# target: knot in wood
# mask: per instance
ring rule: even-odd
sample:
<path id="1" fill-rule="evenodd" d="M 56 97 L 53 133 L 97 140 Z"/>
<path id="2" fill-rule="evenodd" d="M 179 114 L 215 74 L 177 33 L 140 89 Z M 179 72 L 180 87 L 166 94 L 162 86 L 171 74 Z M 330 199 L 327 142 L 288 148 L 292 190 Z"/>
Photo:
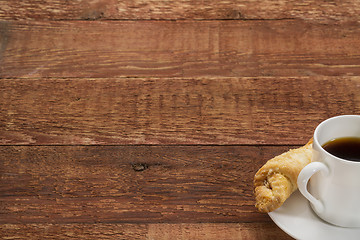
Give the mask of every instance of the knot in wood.
<path id="1" fill-rule="evenodd" d="M 148 168 L 148 165 L 145 163 L 133 163 L 132 166 L 133 170 L 136 171 L 143 171 Z"/>

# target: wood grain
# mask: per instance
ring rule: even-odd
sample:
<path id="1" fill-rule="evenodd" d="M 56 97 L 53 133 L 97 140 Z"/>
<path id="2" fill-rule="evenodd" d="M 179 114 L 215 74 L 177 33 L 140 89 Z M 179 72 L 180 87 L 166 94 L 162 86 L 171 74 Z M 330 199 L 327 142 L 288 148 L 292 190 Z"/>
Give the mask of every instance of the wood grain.
<path id="1" fill-rule="evenodd" d="M 58 240 L 79 239 L 93 240 L 104 239 L 117 239 L 121 240 L 132 239 L 136 240 L 145 239 L 152 239 L 148 237 L 148 230 L 149 226 L 146 224 L 105 224 L 97 223 L 95 224 L 0 224 L 0 236 L 4 239 L 27 239 L 31 240 L 46 239 L 60 239 Z M 162 239 L 159 234 L 156 239 Z"/>
<path id="2" fill-rule="evenodd" d="M 291 239 L 271 221 L 268 215 L 256 212 L 251 181 L 257 169 L 274 156 L 307 142 L 317 124 L 328 117 L 343 114 L 360 114 L 360 2 L 347 0 L 316 1 L 312 0 L 297 1 L 211 0 L 204 1 L 184 0 L 173 1 L 135 0 L 22 0 L 0 0 L 0 239 L 205 239 L 209 240 L 228 239 Z"/>
<path id="3" fill-rule="evenodd" d="M 24 225 L 14 224 L 0 224 L 0 235 L 7 239 L 27 239 L 31 240 L 36 239 L 84 239 L 89 240 L 96 239 L 140 239 L 153 240 L 160 239 L 164 240 L 185 239 L 208 240 L 213 240 L 224 239 L 228 240 L 249 239 L 271 240 L 275 239 L 282 240 L 287 240 L 292 239 L 278 228 L 272 223 L 214 223 L 184 224 L 104 224 L 99 223 L 95 224 L 63 224 L 59 225 L 51 224 L 28 224 Z"/>
<path id="4" fill-rule="evenodd" d="M 290 146 L 94 146 L 0 146 L 0 165 L 1 180 L 0 185 L 0 224 L 65 224 L 80 223 L 84 224 L 105 223 L 245 223 L 267 223 L 271 221 L 268 215 L 257 212 L 254 206 L 253 185 L 253 175 L 269 159 L 289 149 Z M 135 168 L 139 164 L 147 167 L 142 170 Z"/>
<path id="5" fill-rule="evenodd" d="M 95 0 L 91 1 L 85 0 L 73 1 L 51 0 L 42 1 L 38 0 L 6 1 L 8 0 L 0 0 L 0 18 L 8 20 L 21 19 L 42 19 L 63 20 L 86 19 L 84 20 L 115 19 L 129 20 L 150 19 L 165 19 L 169 20 L 188 19 L 200 20 L 209 19 L 240 19 L 244 20 L 259 19 L 286 19 L 290 18 L 299 19 L 316 22 L 329 23 L 349 21 L 354 21 L 359 22 L 360 18 L 360 5 L 358 1 L 344 0 L 323 1 L 309 0 L 302 1 L 288 0 L 275 1 L 267 0 L 263 1 L 245 0 L 221 0 L 217 1 L 213 0 L 204 1 L 188 0 L 180 0 L 176 1 L 166 0 L 161 1 L 151 0 Z"/>
<path id="6" fill-rule="evenodd" d="M 3 22 L 0 26 L 1 59 L 0 70 L 0 78 L 35 77 L 173 77 L 233 77 L 256 76 L 317 76 L 360 75 L 360 69 L 360 30 L 360 24 L 323 25 L 291 20 L 283 21 L 142 21 L 97 21 L 93 22 L 83 21 Z"/>
<path id="7" fill-rule="evenodd" d="M 217 145 L 236 144 L 303 144 L 311 137 L 316 126 L 323 120 L 332 116 L 344 114 L 360 114 L 360 77 L 313 77 L 291 78 L 218 78 L 214 79 L 190 78 L 175 78 L 163 79 L 146 78 L 66 79 L 4 79 L 0 81 L 0 143 L 8 145 L 19 144 L 45 145 L 54 144 L 76 145 L 121 144 L 213 144 Z"/>

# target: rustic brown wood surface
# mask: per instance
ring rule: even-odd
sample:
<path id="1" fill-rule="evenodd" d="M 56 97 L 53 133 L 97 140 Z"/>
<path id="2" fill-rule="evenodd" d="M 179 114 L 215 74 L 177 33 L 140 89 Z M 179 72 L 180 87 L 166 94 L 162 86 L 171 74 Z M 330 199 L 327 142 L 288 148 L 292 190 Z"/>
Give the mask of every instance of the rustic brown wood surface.
<path id="1" fill-rule="evenodd" d="M 250 239 L 272 240 L 273 239 L 286 240 L 291 239 L 283 232 L 271 223 L 192 223 L 168 224 L 125 224 L 117 223 L 107 224 L 103 223 L 87 224 L 28 224 L 24 225 L 18 224 L 8 224 L 0 225 L 0 234 L 6 239 L 29 239 L 33 240 L 42 239 L 92 239 L 96 240 L 101 239 L 129 239 L 133 240 L 150 239 L 160 239 L 164 240 L 183 239 L 212 240 L 225 239 L 229 240 Z"/>
<path id="2" fill-rule="evenodd" d="M 360 112 L 360 77 L 322 77 L 280 78 L 268 77 L 266 78 L 180 78 L 112 78 L 78 79 L 69 78 L 57 79 L 32 78 L 26 79 L 3 79 L 0 83 L 0 102 L 3 112 L 0 116 L 0 143 L 9 145 L 16 144 L 30 144 L 34 145 L 45 144 L 82 144 L 86 145 L 101 144 L 212 144 L 220 145 L 229 144 L 303 144 L 308 140 L 319 121 L 338 114 Z"/>
<path id="3" fill-rule="evenodd" d="M 355 1 L 269 1 L 225 1 L 83 0 L 70 1 L 52 0 L 0 0 L 0 239 L 230 239 L 291 239 L 265 214 L 259 213 L 254 206 L 252 179 L 257 169 L 269 159 L 291 148 L 304 144 L 311 136 L 317 124 L 328 117 L 343 114 L 360 114 L 360 4 Z"/>
<path id="4" fill-rule="evenodd" d="M 323 25 L 294 20 L 282 21 L 115 21 L 22 21 L 18 22 L 10 21 L 1 23 L 0 78 L 30 77 L 151 77 L 202 77 L 287 76 L 317 76 L 360 75 L 360 24 Z"/>
<path id="5" fill-rule="evenodd" d="M 46 226 L 57 229 L 51 225 L 58 224 L 75 227 L 74 231 L 83 231 L 85 224 L 96 224 L 90 228 L 101 228 L 105 231 L 114 231 L 125 228 L 128 236 L 137 234 L 141 237 L 151 233 L 151 227 L 155 223 L 170 223 L 178 227 L 173 228 L 161 224 L 156 235 L 161 240 L 161 231 L 170 231 L 168 238 L 173 234 L 178 235 L 181 229 L 189 228 L 185 235 L 198 234 L 210 234 L 210 239 L 215 239 L 217 235 L 212 231 L 223 229 L 231 240 L 243 233 L 250 236 L 262 236 L 269 240 L 276 233 L 281 238 L 286 235 L 278 230 L 267 235 L 263 232 L 273 224 L 268 218 L 255 210 L 251 183 L 256 170 L 269 158 L 289 149 L 289 146 L 7 146 L 0 147 L 1 164 L 0 173 L 2 179 L 0 187 L 1 214 L 9 217 L 0 219 L 0 227 L 5 234 L 13 233 L 15 228 L 26 228 L 30 231 L 39 231 Z M 192 233 L 191 229 L 202 228 L 202 226 L 209 228 L 209 232 Z M 228 231 L 225 223 L 231 223 Z M 132 231 L 130 226 L 135 226 Z"/>
<path id="6" fill-rule="evenodd" d="M 9 20 L 28 19 L 40 19 L 69 20 L 80 19 L 84 20 L 121 19 L 141 20 L 148 19 L 164 19 L 168 20 L 189 19 L 197 20 L 216 19 L 228 19 L 247 20 L 258 19 L 262 20 L 275 19 L 303 19 L 308 21 L 325 23 L 348 22 L 359 22 L 360 18 L 360 5 L 359 1 L 343 0 L 320 1 L 312 0 L 299 1 L 293 0 L 282 0 L 278 1 L 266 0 L 262 1 L 246 0 L 209 0 L 205 1 L 187 0 L 177 0 L 179 1 L 165 0 L 160 1 L 154 0 L 88 0 L 69 1 L 57 0 L 48 0 L 44 1 L 36 0 L 28 0 L 16 1 L 0 0 L 0 18 Z"/>
<path id="7" fill-rule="evenodd" d="M 95 222 L 110 223 L 148 223 L 169 222 L 174 223 L 195 222 L 250 222 L 256 220 L 261 223 L 270 221 L 255 211 L 252 187 L 247 186 L 251 183 L 256 170 L 268 159 L 288 149 L 288 147 L 270 146 L 257 147 L 252 146 L 87 146 L 10 146 L 1 148 L 1 170 L 2 181 L 1 190 L 2 214 L 11 214 L 12 218 L 0 219 L 0 223 L 91 223 Z"/>

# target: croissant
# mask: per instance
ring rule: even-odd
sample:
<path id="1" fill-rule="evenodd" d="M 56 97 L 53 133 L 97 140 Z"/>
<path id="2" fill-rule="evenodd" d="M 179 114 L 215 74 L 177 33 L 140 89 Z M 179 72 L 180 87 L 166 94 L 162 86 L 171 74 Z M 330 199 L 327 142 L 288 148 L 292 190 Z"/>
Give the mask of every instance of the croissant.
<path id="1" fill-rule="evenodd" d="M 257 172 L 254 177 L 254 188 L 256 204 L 255 205 L 260 212 L 270 212 L 280 207 L 285 201 L 297 188 L 297 178 L 300 172 L 305 166 L 311 162 L 312 154 L 312 144 L 313 140 L 311 139 L 307 144 L 299 148 L 290 150 L 267 161 Z"/>

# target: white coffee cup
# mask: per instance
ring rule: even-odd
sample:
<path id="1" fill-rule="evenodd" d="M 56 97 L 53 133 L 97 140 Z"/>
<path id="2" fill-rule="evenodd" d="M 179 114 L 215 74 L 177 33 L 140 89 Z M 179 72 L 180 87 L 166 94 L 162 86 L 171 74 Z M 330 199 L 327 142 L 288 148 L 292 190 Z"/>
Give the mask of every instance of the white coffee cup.
<path id="1" fill-rule="evenodd" d="M 328 119 L 319 124 L 315 130 L 314 134 L 312 162 L 303 168 L 298 177 L 297 183 L 300 191 L 309 201 L 312 208 L 317 215 L 324 220 L 332 224 L 343 227 L 360 227 L 360 162 L 344 160 L 329 153 L 321 146 L 331 140 L 344 137 L 360 137 L 360 115 L 343 115 Z"/>

